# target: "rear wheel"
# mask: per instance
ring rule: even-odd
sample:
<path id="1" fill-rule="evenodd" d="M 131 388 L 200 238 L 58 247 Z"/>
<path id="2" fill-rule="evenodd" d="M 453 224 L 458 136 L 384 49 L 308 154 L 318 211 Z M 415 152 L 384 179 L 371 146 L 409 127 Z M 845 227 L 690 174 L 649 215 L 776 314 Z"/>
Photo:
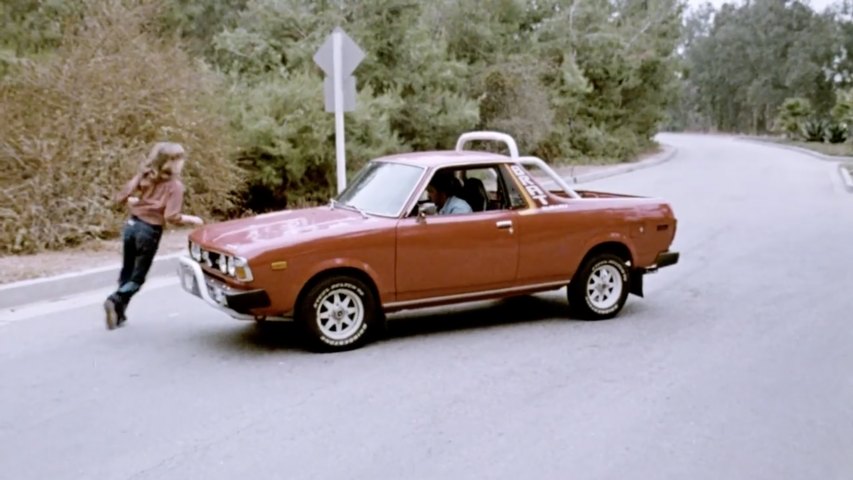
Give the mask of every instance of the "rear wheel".
<path id="1" fill-rule="evenodd" d="M 590 320 L 599 320 L 613 318 L 620 312 L 626 302 L 629 291 L 629 280 L 628 269 L 623 259 L 613 254 L 598 254 L 593 256 L 584 263 L 568 287 L 568 299 L 571 309 L 578 317 Z"/>
<path id="2" fill-rule="evenodd" d="M 341 351 L 354 349 L 362 346 L 367 342 L 378 317 L 376 300 L 370 287 L 359 279 L 347 276 L 333 276 L 321 280 L 312 286 L 303 297 L 298 307 L 297 320 L 303 327 L 313 348 L 322 351 Z"/>

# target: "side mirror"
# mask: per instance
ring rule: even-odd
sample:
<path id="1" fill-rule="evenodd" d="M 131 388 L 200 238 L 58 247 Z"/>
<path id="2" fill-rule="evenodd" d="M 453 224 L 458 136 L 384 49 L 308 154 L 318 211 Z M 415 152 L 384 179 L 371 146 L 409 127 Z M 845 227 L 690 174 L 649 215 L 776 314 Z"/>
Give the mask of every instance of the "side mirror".
<path id="1" fill-rule="evenodd" d="M 435 215 L 437 212 L 437 208 L 435 204 L 431 202 L 425 202 L 419 206 L 418 213 L 418 221 L 423 222 L 427 216 Z"/>

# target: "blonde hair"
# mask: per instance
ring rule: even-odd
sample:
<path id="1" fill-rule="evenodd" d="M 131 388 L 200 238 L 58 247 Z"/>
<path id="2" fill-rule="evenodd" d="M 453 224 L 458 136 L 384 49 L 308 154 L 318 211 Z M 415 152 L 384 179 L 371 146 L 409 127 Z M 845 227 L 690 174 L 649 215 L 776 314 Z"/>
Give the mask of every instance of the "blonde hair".
<path id="1" fill-rule="evenodd" d="M 153 147 L 141 166 L 142 174 L 142 179 L 139 186 L 147 187 L 153 184 L 169 180 L 180 176 L 183 162 L 186 158 L 186 153 L 182 145 L 172 142 L 159 142 Z M 177 163 L 174 163 L 175 160 L 181 160 Z"/>

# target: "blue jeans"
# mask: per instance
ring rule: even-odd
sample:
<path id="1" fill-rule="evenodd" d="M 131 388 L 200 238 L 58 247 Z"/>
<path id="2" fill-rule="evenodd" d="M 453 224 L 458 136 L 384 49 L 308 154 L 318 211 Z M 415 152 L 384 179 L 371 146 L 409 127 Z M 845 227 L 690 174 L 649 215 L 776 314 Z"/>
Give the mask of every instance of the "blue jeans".
<path id="1" fill-rule="evenodd" d="M 135 217 L 131 217 L 125 224 L 122 235 L 123 241 L 123 265 L 118 279 L 119 288 L 109 297 L 116 301 L 118 313 L 122 316 L 133 295 L 138 292 L 145 280 L 158 248 L 162 233 L 162 227 L 144 222 Z"/>

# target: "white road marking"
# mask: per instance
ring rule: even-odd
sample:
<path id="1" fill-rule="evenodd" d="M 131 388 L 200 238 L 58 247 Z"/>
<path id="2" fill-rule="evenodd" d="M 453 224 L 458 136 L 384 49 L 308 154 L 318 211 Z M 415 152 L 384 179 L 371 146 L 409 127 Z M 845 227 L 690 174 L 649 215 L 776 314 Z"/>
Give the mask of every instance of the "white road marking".
<path id="1" fill-rule="evenodd" d="M 102 303 L 109 294 L 113 291 L 115 287 L 110 287 L 77 294 L 0 310 L 0 328 L 21 321 L 85 306 Z M 150 280 L 145 283 L 138 295 L 142 295 L 156 289 L 171 287 L 179 284 L 179 280 L 174 277 L 163 277 Z"/>

